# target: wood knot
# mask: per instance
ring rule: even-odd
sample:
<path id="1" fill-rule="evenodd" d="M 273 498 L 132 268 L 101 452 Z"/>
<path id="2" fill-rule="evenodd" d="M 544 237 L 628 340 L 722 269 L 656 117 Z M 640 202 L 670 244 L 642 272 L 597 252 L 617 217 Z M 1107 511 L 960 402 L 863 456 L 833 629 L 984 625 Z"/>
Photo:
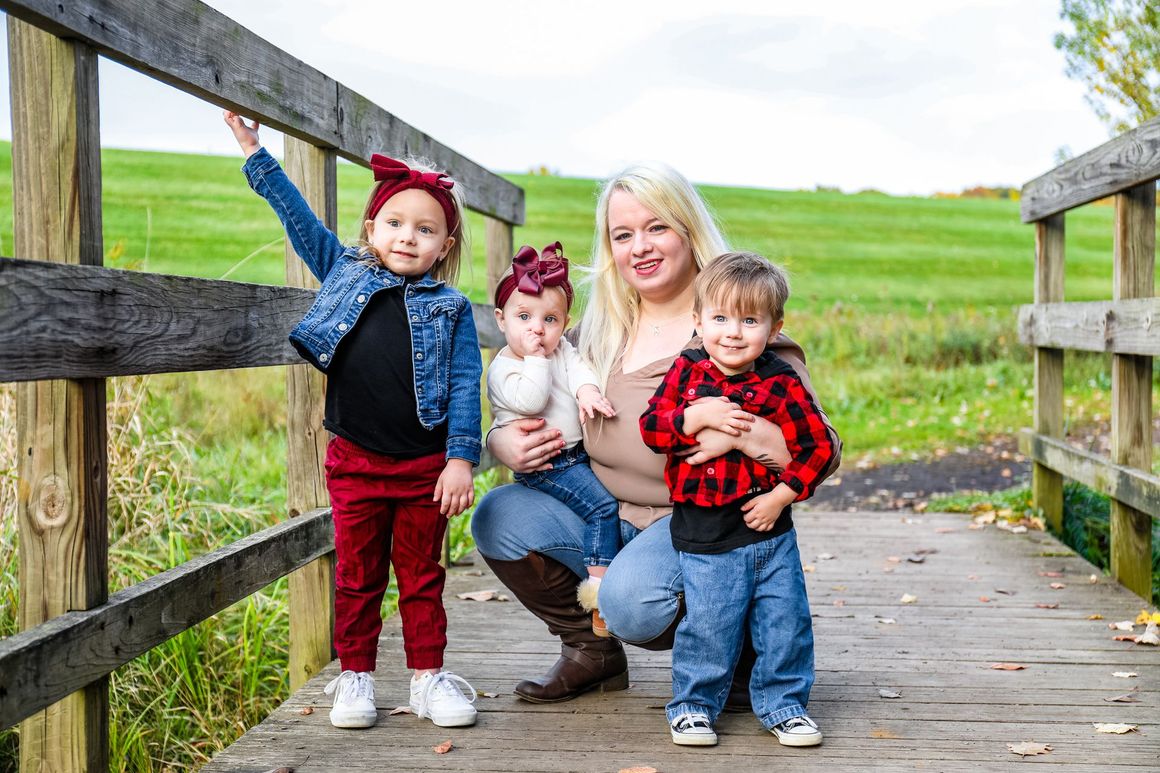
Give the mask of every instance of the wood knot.
<path id="1" fill-rule="evenodd" d="M 46 530 L 62 527 L 68 520 L 70 510 L 71 494 L 67 481 L 59 475 L 49 474 L 39 481 L 31 501 L 33 508 L 33 521 L 38 529 Z"/>

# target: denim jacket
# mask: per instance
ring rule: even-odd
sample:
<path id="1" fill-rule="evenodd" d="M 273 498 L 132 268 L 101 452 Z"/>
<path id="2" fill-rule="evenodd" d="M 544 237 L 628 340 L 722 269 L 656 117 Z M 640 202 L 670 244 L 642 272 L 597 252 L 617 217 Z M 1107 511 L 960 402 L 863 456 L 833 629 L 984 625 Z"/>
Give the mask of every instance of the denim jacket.
<path id="1" fill-rule="evenodd" d="M 354 327 L 373 292 L 400 286 L 405 280 L 377 262 L 372 264 L 360 258 L 357 248 L 347 247 L 322 224 L 274 158 L 263 148 L 248 158 L 242 169 L 251 187 L 269 203 L 281 221 L 294 249 L 323 285 L 314 304 L 290 335 L 290 341 L 304 358 L 325 373 L 343 336 Z M 426 275 L 406 287 L 404 301 L 410 323 L 418 420 L 427 429 L 448 422 L 447 458 L 463 458 L 478 465 L 481 451 L 481 412 L 480 387 L 482 364 L 470 301 L 457 290 Z"/>

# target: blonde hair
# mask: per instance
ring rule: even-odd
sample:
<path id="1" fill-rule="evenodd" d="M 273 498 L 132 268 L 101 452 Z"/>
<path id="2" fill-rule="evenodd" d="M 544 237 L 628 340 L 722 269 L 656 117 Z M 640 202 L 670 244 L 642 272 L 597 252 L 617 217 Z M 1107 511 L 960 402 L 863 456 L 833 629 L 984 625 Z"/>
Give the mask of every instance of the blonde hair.
<path id="1" fill-rule="evenodd" d="M 609 200 L 614 192 L 623 191 L 631 195 L 661 221 L 676 231 L 690 248 L 698 271 L 716 256 L 728 249 L 718 227 L 705 202 L 687 179 L 669 166 L 658 163 L 643 163 L 626 168 L 605 183 L 598 197 L 590 276 L 588 280 L 589 296 L 580 326 L 579 349 L 593 367 L 602 386 L 606 386 L 617 359 L 631 334 L 639 322 L 640 295 L 621 277 L 613 260 L 609 224 Z"/>
<path id="2" fill-rule="evenodd" d="M 694 284 L 695 297 L 694 310 L 699 316 L 706 303 L 716 304 L 735 313 L 768 313 L 775 324 L 783 319 L 785 304 L 790 295 L 789 281 L 785 271 L 762 256 L 752 252 L 728 252 L 713 260 L 697 277 Z"/>
<path id="3" fill-rule="evenodd" d="M 454 229 L 449 229 L 449 236 L 456 240 L 444 258 L 433 265 L 429 272 L 432 278 L 453 285 L 457 282 L 460 268 L 461 256 L 470 253 L 467 243 L 468 239 L 465 216 L 466 211 L 461 184 L 457 180 L 455 186 L 449 191 L 456 215 L 456 224 Z M 371 220 L 370 211 L 379 190 L 388 181 L 377 181 L 370 190 L 362 215 L 358 239 L 359 255 L 369 262 L 380 263 L 380 257 L 368 240 L 366 221 Z M 423 173 L 443 173 L 430 160 L 421 157 L 407 156 L 401 160 L 410 168 Z"/>

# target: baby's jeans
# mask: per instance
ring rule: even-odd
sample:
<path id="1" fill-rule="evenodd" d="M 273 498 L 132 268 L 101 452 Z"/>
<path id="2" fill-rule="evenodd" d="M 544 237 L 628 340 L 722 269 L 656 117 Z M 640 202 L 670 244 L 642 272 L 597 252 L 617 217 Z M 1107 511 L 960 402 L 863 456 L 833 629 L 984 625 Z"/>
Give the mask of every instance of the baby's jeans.
<path id="1" fill-rule="evenodd" d="M 724 706 L 747 626 L 757 654 L 749 688 L 754 712 L 767 729 L 792 717 L 804 715 L 814 677 L 813 639 L 810 614 L 795 529 L 783 535 L 714 555 L 679 552 L 687 612 L 677 628 L 673 652 L 673 700 L 666 706 L 669 722 L 684 713 L 706 713 L 714 723 Z"/>
<path id="2" fill-rule="evenodd" d="M 325 466 L 335 531 L 336 571 L 335 610 L 335 647 L 343 670 L 374 671 L 379 635 L 382 627 L 381 602 L 388 586 L 390 563 L 395 566 L 407 667 L 418 670 L 441 668 L 446 644 L 446 616 L 442 601 L 446 572 L 439 564 L 447 522 L 432 494 L 445 464 L 444 452 L 411 459 L 376 454 L 338 436 L 328 444 Z"/>
<path id="3" fill-rule="evenodd" d="M 585 522 L 583 539 L 583 560 L 585 566 L 608 566 L 620 547 L 619 504 L 597 479 L 589 464 L 589 457 L 580 443 L 573 447 L 565 450 L 551 460 L 553 469 L 528 473 L 517 473 L 514 477 L 522 485 L 547 494 L 564 504 Z"/>

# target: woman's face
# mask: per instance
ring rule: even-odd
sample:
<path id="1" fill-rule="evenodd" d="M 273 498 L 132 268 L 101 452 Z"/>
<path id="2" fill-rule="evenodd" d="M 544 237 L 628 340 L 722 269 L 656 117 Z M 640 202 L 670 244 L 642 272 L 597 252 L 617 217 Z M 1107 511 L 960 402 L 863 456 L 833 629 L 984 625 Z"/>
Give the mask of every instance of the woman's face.
<path id="1" fill-rule="evenodd" d="M 608 225 L 612 256 L 620 276 L 646 300 L 657 302 L 669 300 L 687 290 L 694 280 L 697 270 L 691 247 L 675 228 L 661 220 L 632 194 L 618 189 L 611 194 L 608 207 Z"/>

